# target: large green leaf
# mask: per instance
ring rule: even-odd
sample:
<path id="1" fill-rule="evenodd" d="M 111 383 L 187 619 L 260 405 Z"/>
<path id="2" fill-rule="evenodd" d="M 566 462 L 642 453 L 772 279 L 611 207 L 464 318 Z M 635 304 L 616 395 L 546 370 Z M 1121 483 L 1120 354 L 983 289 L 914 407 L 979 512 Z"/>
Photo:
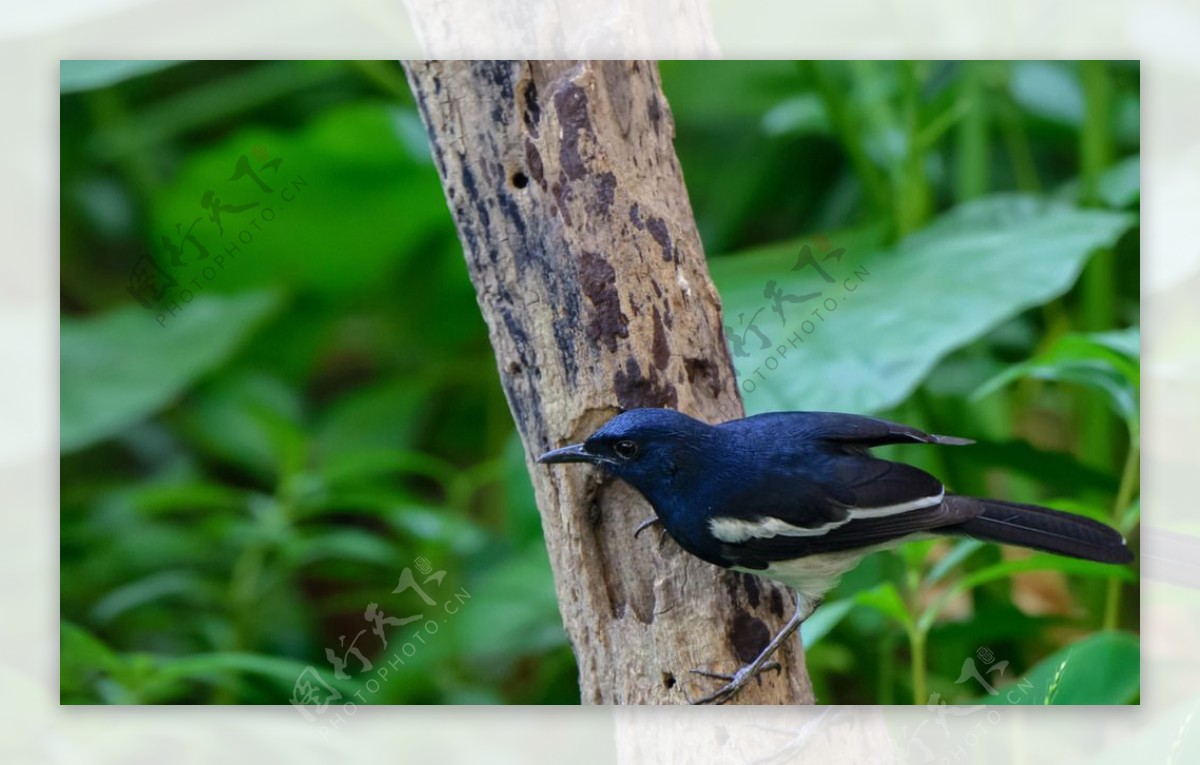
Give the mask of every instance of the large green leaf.
<path id="1" fill-rule="evenodd" d="M 854 242 L 835 239 L 825 248 L 814 248 L 813 255 L 829 277 L 827 282 L 810 264 L 797 270 L 799 246 L 789 252 L 777 248 L 750 254 L 712 259 L 711 268 L 725 305 L 725 321 L 747 410 L 752 413 L 784 409 L 820 409 L 865 412 L 880 410 L 902 402 L 941 358 L 1022 311 L 1059 296 L 1073 284 L 1092 250 L 1112 244 L 1134 219 L 1124 212 L 1082 209 L 1025 195 L 1001 194 L 962 205 L 889 250 L 857 249 Z M 793 299 L 781 302 L 782 317 L 769 296 L 775 290 Z M 749 329 L 753 321 L 761 335 Z"/>
<path id="2" fill-rule="evenodd" d="M 134 305 L 84 320 L 62 319 L 60 335 L 61 351 L 60 361 L 61 451 L 72 452 L 113 435 L 158 411 L 205 373 L 220 365 L 279 304 L 278 296 L 266 292 L 230 297 L 211 295 L 197 296 L 160 324 L 155 313 Z"/>
<path id="3" fill-rule="evenodd" d="M 1043 705 L 1048 703 L 1058 705 L 1108 705 L 1127 704 L 1136 697 L 1140 686 L 1140 650 L 1137 636 L 1124 632 L 1111 631 L 1096 633 L 1047 657 L 1014 684 L 998 688 L 998 694 L 982 698 L 983 703 L 1002 705 Z"/>

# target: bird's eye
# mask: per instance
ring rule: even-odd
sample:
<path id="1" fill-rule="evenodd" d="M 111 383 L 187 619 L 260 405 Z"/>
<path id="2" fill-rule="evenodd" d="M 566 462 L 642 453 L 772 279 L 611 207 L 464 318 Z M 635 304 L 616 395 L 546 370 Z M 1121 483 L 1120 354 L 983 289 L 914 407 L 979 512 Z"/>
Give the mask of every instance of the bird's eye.
<path id="1" fill-rule="evenodd" d="M 638 451 L 638 447 L 637 443 L 631 440 L 622 440 L 616 442 L 613 446 L 613 450 L 616 455 L 622 459 L 627 460 L 631 459 L 637 455 Z"/>

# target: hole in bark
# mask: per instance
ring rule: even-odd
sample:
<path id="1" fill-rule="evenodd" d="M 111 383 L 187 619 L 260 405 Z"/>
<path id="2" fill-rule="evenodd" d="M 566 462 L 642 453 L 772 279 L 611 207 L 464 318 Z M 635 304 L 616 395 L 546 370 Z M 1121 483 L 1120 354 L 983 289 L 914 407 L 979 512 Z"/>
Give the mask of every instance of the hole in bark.
<path id="1" fill-rule="evenodd" d="M 518 189 L 524 189 L 528 184 L 528 178 L 522 171 L 517 171 L 512 175 L 511 181 L 513 186 Z"/>
<path id="2" fill-rule="evenodd" d="M 662 675 L 663 684 L 665 689 L 670 690 L 674 688 L 676 684 L 676 677 L 671 673 L 665 671 Z"/>

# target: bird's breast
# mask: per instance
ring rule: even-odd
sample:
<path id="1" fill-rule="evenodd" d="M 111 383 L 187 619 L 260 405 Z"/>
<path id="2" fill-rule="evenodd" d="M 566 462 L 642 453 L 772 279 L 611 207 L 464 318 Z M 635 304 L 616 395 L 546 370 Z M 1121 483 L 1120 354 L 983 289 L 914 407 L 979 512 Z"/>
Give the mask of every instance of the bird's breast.
<path id="1" fill-rule="evenodd" d="M 771 562 L 766 569 L 759 570 L 735 567 L 736 570 L 766 577 L 783 584 L 796 591 L 808 602 L 821 597 L 836 585 L 843 574 L 855 567 L 868 550 L 850 550 L 810 555 L 796 559 Z"/>

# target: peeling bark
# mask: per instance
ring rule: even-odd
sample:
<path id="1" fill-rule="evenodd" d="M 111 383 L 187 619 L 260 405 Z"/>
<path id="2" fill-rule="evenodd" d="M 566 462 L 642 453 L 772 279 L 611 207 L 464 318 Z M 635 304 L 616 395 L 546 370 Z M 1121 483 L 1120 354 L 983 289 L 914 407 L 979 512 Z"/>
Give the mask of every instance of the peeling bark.
<path id="1" fill-rule="evenodd" d="M 653 64 L 642 62 L 413 62 L 406 64 L 493 346 L 510 407 L 524 444 L 554 572 L 562 618 L 578 659 L 584 703 L 680 703 L 714 689 L 714 682 L 688 673 L 694 667 L 730 673 L 755 656 L 792 611 L 791 595 L 775 584 L 705 564 L 651 533 L 633 539 L 633 529 L 653 512 L 636 491 L 589 468 L 551 469 L 531 462 L 542 451 L 583 439 L 621 409 L 670 406 L 712 423 L 743 414 L 722 327 L 719 299 L 709 277 L 673 144 L 674 125 Z M 778 656 L 785 669 L 752 683 L 734 700 L 740 703 L 807 703 L 813 698 L 797 641 L 791 641 Z"/>

